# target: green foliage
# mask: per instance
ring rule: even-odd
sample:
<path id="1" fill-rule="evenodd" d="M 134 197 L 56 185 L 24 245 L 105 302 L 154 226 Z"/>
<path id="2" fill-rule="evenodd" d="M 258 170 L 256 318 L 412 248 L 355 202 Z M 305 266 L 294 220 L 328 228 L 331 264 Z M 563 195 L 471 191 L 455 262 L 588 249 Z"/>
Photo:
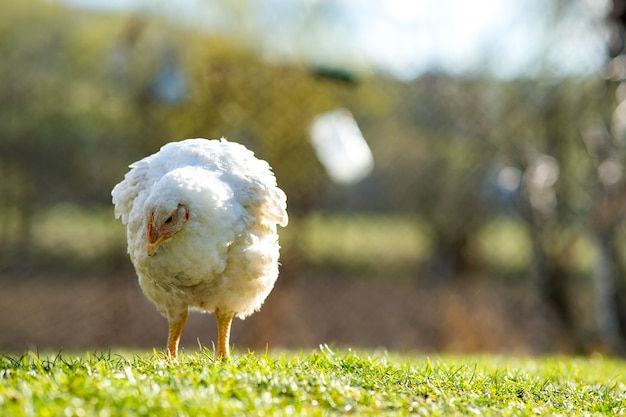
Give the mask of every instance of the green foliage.
<path id="1" fill-rule="evenodd" d="M 609 120 L 616 105 L 612 87 L 598 77 L 557 78 L 549 70 L 532 78 L 505 80 L 478 73 L 461 78 L 433 72 L 406 83 L 371 73 L 358 77 L 339 68 L 320 68 L 304 61 L 288 66 L 249 46 L 259 44 L 245 39 L 253 32 L 240 28 L 213 35 L 169 24 L 149 14 L 97 13 L 65 7 L 59 2 L 5 0 L 0 15 L 0 241 L 0 266 L 18 270 L 55 263 L 101 266 L 115 264 L 112 253 L 123 253 L 123 239 L 107 220 L 93 222 L 70 207 L 110 206 L 110 189 L 123 177 L 129 163 L 155 151 L 164 143 L 189 137 L 226 137 L 243 143 L 269 162 L 287 196 L 292 223 L 285 232 L 284 259 L 304 259 L 312 264 L 334 267 L 336 276 L 342 274 L 341 268 L 368 268 L 383 278 L 393 274 L 392 268 L 405 267 L 405 275 L 416 276 L 414 264 L 428 264 L 435 275 L 453 278 L 487 271 L 534 278 L 544 298 L 570 293 L 571 278 L 606 271 L 622 278 L 626 257 L 620 248 L 624 247 L 623 203 L 612 204 L 626 189 L 621 167 L 625 152 L 621 137 L 609 132 Z M 370 177 L 353 187 L 331 185 L 314 153 L 306 131 L 316 114 L 340 107 L 350 108 L 372 150 L 376 166 Z M 608 296 L 595 306 L 624 306 L 624 280 L 609 285 L 597 284 L 594 292 Z M 172 73 L 184 80 L 184 94 L 172 101 L 159 94 L 159 79 Z M 559 175 L 555 182 L 531 175 L 545 157 L 557 163 Z M 236 2 L 225 22 L 249 22 L 254 16 L 245 2 Z M 505 167 L 520 173 L 520 182 L 505 190 L 493 178 Z M 308 216 L 316 210 L 385 214 L 359 217 Z M 557 311 L 578 309 L 563 296 Z M 615 319 L 626 316 L 614 310 L 613 332 L 625 327 Z M 602 183 L 608 167 L 616 182 Z M 315 9 L 303 6 L 303 17 Z M 615 296 L 603 288 L 616 287 Z M 588 332 L 579 332 L 576 338 L 582 340 Z"/>
<path id="2" fill-rule="evenodd" d="M 142 355 L 93 354 L 45 356 L 29 353 L 19 356 L 0 356 L 0 412 L 5 416 L 67 416 L 244 415 L 447 415 L 533 416 L 538 415 L 623 415 L 626 391 L 624 362 L 608 359 L 556 358 L 528 359 L 493 357 L 468 357 L 430 358 L 333 351 L 324 345 L 312 354 L 279 355 L 255 354 L 237 355 L 225 363 L 214 362 L 210 351 L 184 355 L 175 362 L 160 354 Z"/>

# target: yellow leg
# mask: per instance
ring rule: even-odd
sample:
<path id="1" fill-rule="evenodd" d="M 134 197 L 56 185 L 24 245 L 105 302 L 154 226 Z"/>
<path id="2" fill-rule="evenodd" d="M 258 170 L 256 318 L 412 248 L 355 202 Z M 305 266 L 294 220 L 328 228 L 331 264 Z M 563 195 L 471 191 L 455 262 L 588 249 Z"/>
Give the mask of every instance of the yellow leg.
<path id="1" fill-rule="evenodd" d="M 221 360 L 229 357 L 229 344 L 231 324 L 234 316 L 234 312 L 222 312 L 218 307 L 215 311 L 215 315 L 217 323 L 218 337 L 217 349 L 216 354 L 216 358 Z"/>
<path id="2" fill-rule="evenodd" d="M 175 358 L 177 355 L 179 343 L 180 338 L 188 316 L 188 310 L 184 310 L 181 314 L 177 320 L 168 321 L 169 328 L 168 337 L 167 347 L 168 353 L 170 357 Z"/>

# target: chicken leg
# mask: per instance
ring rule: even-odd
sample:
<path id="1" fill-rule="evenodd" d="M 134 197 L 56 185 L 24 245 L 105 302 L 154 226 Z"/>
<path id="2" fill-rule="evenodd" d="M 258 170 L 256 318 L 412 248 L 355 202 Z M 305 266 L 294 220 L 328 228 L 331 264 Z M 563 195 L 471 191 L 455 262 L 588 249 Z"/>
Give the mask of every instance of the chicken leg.
<path id="1" fill-rule="evenodd" d="M 169 329 L 167 347 L 168 353 L 170 357 L 175 358 L 177 355 L 180 338 L 188 316 L 188 309 L 185 309 L 178 317 L 177 319 L 169 319 L 168 322 Z"/>
<path id="2" fill-rule="evenodd" d="M 216 307 L 215 314 L 217 323 L 218 339 L 216 354 L 216 358 L 219 360 L 225 359 L 229 357 L 229 344 L 231 324 L 234 316 L 234 312 L 224 312 L 217 308 Z"/>

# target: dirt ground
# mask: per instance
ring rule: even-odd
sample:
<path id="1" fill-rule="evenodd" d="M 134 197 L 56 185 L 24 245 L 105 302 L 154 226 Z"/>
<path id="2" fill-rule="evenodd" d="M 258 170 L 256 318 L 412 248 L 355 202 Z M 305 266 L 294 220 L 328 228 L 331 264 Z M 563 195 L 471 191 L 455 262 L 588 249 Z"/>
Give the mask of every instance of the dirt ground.
<path id="1" fill-rule="evenodd" d="M 408 280 L 337 279 L 318 271 L 301 274 L 296 278 L 281 278 L 261 310 L 244 321 L 234 319 L 231 342 L 240 350 L 310 349 L 324 343 L 341 347 L 374 348 L 415 352 L 447 352 L 462 353 L 485 352 L 524 354 L 537 354 L 572 351 L 572 342 L 553 313 L 524 286 L 475 280 L 440 283 L 418 283 Z M 0 275 L 0 352 L 19 352 L 28 349 L 57 350 L 127 348 L 163 348 L 167 333 L 166 321 L 144 297 L 132 271 L 108 276 L 89 275 L 79 276 L 54 275 L 21 277 Z M 185 350 L 197 350 L 199 344 L 210 347 L 217 336 L 213 316 L 196 313 L 190 315 L 181 343 Z"/>

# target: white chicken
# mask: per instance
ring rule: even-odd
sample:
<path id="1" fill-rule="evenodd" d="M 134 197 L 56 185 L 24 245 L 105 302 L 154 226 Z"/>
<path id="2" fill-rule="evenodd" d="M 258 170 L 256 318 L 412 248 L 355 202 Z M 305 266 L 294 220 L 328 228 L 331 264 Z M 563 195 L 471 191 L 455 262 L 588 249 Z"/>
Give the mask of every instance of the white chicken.
<path id="1" fill-rule="evenodd" d="M 167 319 L 169 328 L 167 350 L 171 357 L 177 356 L 180 337 L 190 309 L 215 313 L 218 332 L 216 358 L 228 358 L 231 322 L 235 315 L 242 319 L 258 310 L 272 289 L 277 278 L 279 251 L 277 225 L 287 226 L 286 195 L 276 184 L 276 180 L 267 162 L 257 159 L 252 152 L 242 145 L 224 140 L 189 139 L 164 145 L 159 152 L 133 163 L 122 181 L 112 189 L 112 198 L 116 215 L 127 228 L 128 252 L 137 274 L 143 292 Z"/>

